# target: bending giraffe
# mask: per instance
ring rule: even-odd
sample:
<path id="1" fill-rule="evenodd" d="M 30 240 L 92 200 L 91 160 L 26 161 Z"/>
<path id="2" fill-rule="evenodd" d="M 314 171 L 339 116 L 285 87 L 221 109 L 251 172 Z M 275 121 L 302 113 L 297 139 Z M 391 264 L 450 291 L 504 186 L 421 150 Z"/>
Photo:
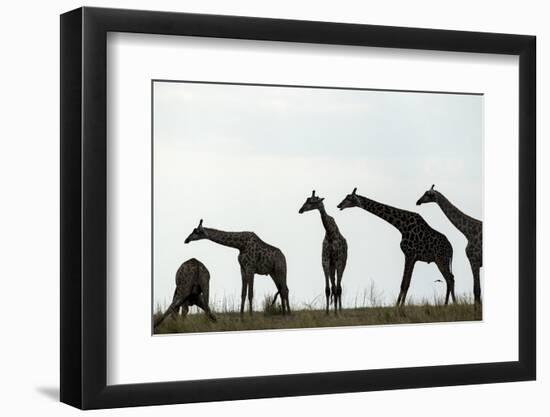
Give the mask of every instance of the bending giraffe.
<path id="1" fill-rule="evenodd" d="M 206 239 L 224 246 L 232 247 L 239 250 L 238 261 L 240 265 L 242 281 L 241 300 L 240 312 L 242 317 L 244 312 L 245 300 L 248 293 L 249 307 L 249 314 L 253 313 L 253 291 L 255 274 L 270 275 L 278 289 L 273 301 L 273 305 L 280 293 L 283 315 L 290 313 L 289 294 L 286 279 L 286 259 L 281 250 L 264 242 L 254 232 L 230 232 L 207 228 L 202 226 L 203 220 L 201 219 L 199 224 L 185 240 L 186 244 L 192 241 Z"/>
<path id="2" fill-rule="evenodd" d="M 318 210 L 326 233 L 322 245 L 322 266 L 325 277 L 326 313 L 329 314 L 330 296 L 334 301 L 334 307 L 335 313 L 342 310 L 342 303 L 341 299 L 342 293 L 342 288 L 341 283 L 347 259 L 347 242 L 340 232 L 333 217 L 330 216 L 326 213 L 323 202 L 324 198 L 319 198 L 315 193 L 314 189 L 311 196 L 307 198 L 305 202 L 299 211 L 300 214 L 313 210 Z M 329 288 L 329 278 L 331 286 Z M 337 280 L 335 279 L 336 274 Z"/>
<path id="3" fill-rule="evenodd" d="M 419 214 L 386 205 L 356 194 L 356 187 L 351 194 L 347 195 L 338 206 L 341 210 L 352 207 L 359 207 L 379 217 L 389 223 L 400 231 L 402 235 L 400 246 L 405 256 L 405 263 L 401 286 L 396 306 L 404 305 L 406 296 L 408 291 L 415 263 L 419 261 L 430 263 L 435 262 L 445 281 L 447 288 L 445 302 L 447 306 L 450 295 L 455 303 L 456 301 L 454 291 L 454 276 L 452 272 L 452 263 L 453 249 L 447 238 L 441 233 L 431 228 Z"/>
<path id="4" fill-rule="evenodd" d="M 183 318 L 187 315 L 189 307 L 195 305 L 202 309 L 211 321 L 216 321 L 216 318 L 209 308 L 209 285 L 210 275 L 208 270 L 203 263 L 194 258 L 192 258 L 182 263 L 178 269 L 175 277 L 176 287 L 171 305 L 154 323 L 155 328 L 169 315 L 176 316 L 181 308 Z"/>
<path id="5" fill-rule="evenodd" d="M 481 289 L 479 271 L 482 266 L 482 222 L 462 212 L 455 206 L 441 193 L 435 190 L 433 185 L 417 202 L 417 205 L 433 202 L 437 203 L 443 212 L 451 222 L 466 238 L 468 242 L 465 251 L 471 266 L 473 277 L 473 285 L 474 299 L 476 304 L 481 304 Z"/>

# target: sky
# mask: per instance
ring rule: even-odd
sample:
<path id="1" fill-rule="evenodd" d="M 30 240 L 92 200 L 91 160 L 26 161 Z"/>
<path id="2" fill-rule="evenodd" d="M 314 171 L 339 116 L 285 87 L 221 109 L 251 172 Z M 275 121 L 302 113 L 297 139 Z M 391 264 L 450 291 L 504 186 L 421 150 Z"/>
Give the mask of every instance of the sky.
<path id="1" fill-rule="evenodd" d="M 313 190 L 324 200 L 326 210 L 336 221 L 348 244 L 348 260 L 342 282 L 344 307 L 368 304 L 372 294 L 378 303 L 393 304 L 397 298 L 405 260 L 399 246 L 401 236 L 395 227 L 358 207 L 339 211 L 335 206 L 357 186 L 359 194 L 390 205 L 421 214 L 430 226 L 446 235 L 454 248 L 453 269 L 457 294 L 471 295 L 473 279 L 465 253 L 466 239 L 449 221 L 436 204 L 416 206 L 416 201 L 432 184 L 462 211 L 478 219 L 483 220 L 483 97 L 478 95 L 240 85 L 155 81 L 153 91 L 153 247 L 153 308 L 169 306 L 174 289 L 176 270 L 185 260 L 196 257 L 210 270 L 210 296 L 213 309 L 240 304 L 241 279 L 237 250 L 204 240 L 183 244 L 202 217 L 205 226 L 228 231 L 253 231 L 264 241 L 281 249 L 286 256 L 291 307 L 298 309 L 308 305 L 322 306 L 324 302 L 324 278 L 321 262 L 321 249 L 325 232 L 318 211 L 298 214 L 298 210 Z M 445 285 L 434 281 L 442 278 L 435 265 L 417 262 L 407 297 L 419 301 L 444 296 Z M 260 307 L 265 297 L 276 292 L 271 277 L 256 275 L 254 291 L 255 306 Z"/>

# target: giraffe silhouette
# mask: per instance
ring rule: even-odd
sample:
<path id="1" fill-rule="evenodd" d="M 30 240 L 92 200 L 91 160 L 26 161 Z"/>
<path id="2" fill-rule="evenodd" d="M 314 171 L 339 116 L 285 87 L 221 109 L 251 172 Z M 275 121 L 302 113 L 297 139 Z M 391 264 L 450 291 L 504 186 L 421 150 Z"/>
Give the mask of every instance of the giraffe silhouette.
<path id="1" fill-rule="evenodd" d="M 466 238 L 468 242 L 465 250 L 472 270 L 474 299 L 476 304 L 481 304 L 481 289 L 479 271 L 482 266 L 482 222 L 462 212 L 447 199 L 441 192 L 434 190 L 434 184 L 430 189 L 426 191 L 416 204 L 419 205 L 426 203 L 435 202 L 451 222 Z"/>
<path id="2" fill-rule="evenodd" d="M 415 263 L 419 261 L 430 263 L 435 262 L 445 281 L 447 286 L 445 304 L 448 304 L 449 296 L 456 302 L 454 291 L 454 277 L 452 273 L 452 261 L 453 249 L 447 238 L 441 233 L 431 228 L 423 218 L 417 213 L 404 210 L 380 203 L 360 195 L 356 194 L 356 187 L 352 193 L 347 195 L 337 207 L 341 210 L 352 207 L 359 207 L 377 216 L 391 224 L 401 232 L 402 236 L 400 247 L 405 256 L 405 264 L 400 291 L 397 301 L 397 306 L 404 305 L 406 296 L 408 291 Z"/>
<path id="3" fill-rule="evenodd" d="M 287 270 L 285 257 L 281 250 L 264 242 L 254 232 L 230 232 L 204 227 L 202 218 L 197 226 L 185 240 L 185 243 L 198 240 L 206 239 L 224 246 L 235 248 L 239 250 L 238 261 L 240 265 L 242 281 L 241 300 L 240 312 L 242 317 L 244 310 L 245 301 L 248 292 L 249 308 L 249 314 L 253 313 L 253 291 L 255 274 L 270 275 L 276 285 L 277 291 L 272 303 L 273 305 L 280 294 L 283 315 L 290 314 L 289 295 L 286 279 Z"/>
<path id="4" fill-rule="evenodd" d="M 329 297 L 333 297 L 335 314 L 342 309 L 341 294 L 342 296 L 342 288 L 341 283 L 347 259 L 347 242 L 340 232 L 334 218 L 327 214 L 323 202 L 324 198 L 321 198 L 315 195 L 314 189 L 311 196 L 307 198 L 305 202 L 299 211 L 300 214 L 313 210 L 318 210 L 326 233 L 322 245 L 322 266 L 325 277 L 326 313 L 329 314 Z M 331 287 L 329 287 L 329 280 L 330 278 Z M 335 275 L 338 277 L 336 282 Z"/>
<path id="5" fill-rule="evenodd" d="M 210 275 L 208 270 L 205 265 L 195 258 L 192 258 L 182 263 L 178 269 L 175 277 L 176 287 L 171 305 L 154 323 L 155 328 L 169 315 L 176 316 L 181 308 L 183 318 L 187 315 L 189 306 L 195 305 L 204 310 L 208 318 L 213 321 L 217 321 L 209 306 L 209 285 Z"/>

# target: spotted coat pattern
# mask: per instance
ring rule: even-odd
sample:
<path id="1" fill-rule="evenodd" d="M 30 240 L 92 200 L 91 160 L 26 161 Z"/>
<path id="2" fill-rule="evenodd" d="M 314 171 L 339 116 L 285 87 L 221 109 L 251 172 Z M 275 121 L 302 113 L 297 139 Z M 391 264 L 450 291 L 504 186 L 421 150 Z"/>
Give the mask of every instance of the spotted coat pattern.
<path id="1" fill-rule="evenodd" d="M 462 212 L 447 199 L 443 194 L 435 190 L 433 185 L 417 202 L 417 206 L 426 203 L 435 202 L 451 222 L 467 239 L 466 254 L 471 266 L 473 278 L 473 289 L 475 302 L 481 305 L 481 288 L 479 271 L 483 264 L 482 253 L 482 222 Z"/>
<path id="2" fill-rule="evenodd" d="M 341 284 L 347 260 L 347 244 L 346 240 L 339 230 L 334 218 L 327 214 L 324 206 L 323 199 L 315 195 L 315 191 L 313 191 L 311 196 L 307 198 L 305 202 L 299 211 L 300 214 L 309 211 L 318 210 L 320 214 L 322 223 L 325 230 L 325 235 L 322 245 L 322 266 L 325 278 L 326 312 L 328 315 L 330 303 L 330 298 L 332 297 L 334 304 L 335 313 L 342 309 L 342 286 Z"/>
<path id="3" fill-rule="evenodd" d="M 275 303 L 277 295 L 281 295 L 282 314 L 290 313 L 289 294 L 286 277 L 287 271 L 285 257 L 281 250 L 263 241 L 253 232 L 228 232 L 202 226 L 202 219 L 198 227 L 197 226 L 185 241 L 185 244 L 195 240 L 207 239 L 218 244 L 234 248 L 239 250 L 238 260 L 240 267 L 242 280 L 241 303 L 241 316 L 244 312 L 245 300 L 248 294 L 250 315 L 253 311 L 253 291 L 255 274 L 271 276 L 277 290 L 273 303 Z"/>
<path id="4" fill-rule="evenodd" d="M 441 233 L 430 227 L 424 219 L 417 213 L 393 207 L 356 194 L 356 188 L 338 206 L 341 210 L 352 207 L 359 207 L 385 220 L 399 230 L 402 236 L 400 247 L 405 256 L 405 264 L 400 291 L 397 301 L 397 305 L 403 305 L 405 300 L 410 283 L 415 263 L 419 261 L 436 264 L 446 282 L 447 288 L 445 304 L 448 304 L 450 295 L 455 302 L 454 285 L 454 276 L 452 272 L 452 263 L 453 249 L 447 238 Z"/>
<path id="5" fill-rule="evenodd" d="M 195 305 L 204 310 L 206 314 L 212 321 L 217 321 L 209 306 L 209 285 L 210 275 L 208 270 L 203 263 L 193 257 L 183 263 L 177 270 L 175 278 L 176 288 L 174 292 L 172 303 L 163 315 L 156 320 L 154 326 L 158 326 L 168 315 L 176 316 L 179 312 L 181 307 L 181 313 L 184 318 L 187 314 L 190 306 Z"/>

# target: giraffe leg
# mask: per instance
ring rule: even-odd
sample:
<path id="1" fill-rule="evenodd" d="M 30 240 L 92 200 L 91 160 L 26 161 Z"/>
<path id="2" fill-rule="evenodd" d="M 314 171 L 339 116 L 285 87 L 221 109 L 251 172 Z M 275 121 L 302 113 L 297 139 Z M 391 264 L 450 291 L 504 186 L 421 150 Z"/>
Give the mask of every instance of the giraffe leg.
<path id="1" fill-rule="evenodd" d="M 335 265 L 331 264 L 329 269 L 331 285 L 331 298 L 334 305 L 334 310 L 335 314 L 338 314 L 337 305 L 338 305 L 337 298 L 338 298 L 337 293 L 336 278 L 336 274 Z"/>
<path id="2" fill-rule="evenodd" d="M 396 305 L 399 306 L 403 306 L 405 302 L 406 297 L 410 283 L 414 267 L 416 260 L 412 257 L 406 257 L 405 262 L 404 271 L 401 284 L 400 293 L 398 297 Z"/>
<path id="3" fill-rule="evenodd" d="M 283 315 L 289 314 L 291 313 L 290 309 L 289 298 L 289 291 L 286 285 L 283 285 L 281 289 L 281 299 L 282 309 Z"/>
<path id="4" fill-rule="evenodd" d="M 241 318 L 243 317 L 244 313 L 244 309 L 247 292 L 248 284 L 248 278 L 246 272 L 243 270 L 241 270 L 242 279 L 241 300 L 240 312 Z"/>
<path id="5" fill-rule="evenodd" d="M 177 297 L 179 298 L 175 298 L 167 310 L 160 317 L 155 320 L 154 324 L 154 328 L 155 328 L 159 325 L 165 320 L 168 315 L 171 315 L 173 319 L 174 318 L 175 318 L 180 307 L 184 301 L 185 300 L 181 297 Z"/>
<path id="6" fill-rule="evenodd" d="M 482 301 L 481 300 L 481 293 L 480 278 L 479 274 L 480 266 L 476 261 L 472 260 L 470 260 L 471 269 L 472 269 L 474 288 L 473 286 L 474 294 L 474 298 L 476 306 L 481 305 Z"/>
<path id="7" fill-rule="evenodd" d="M 253 299 L 254 283 L 254 279 L 252 276 L 252 279 L 249 279 L 248 286 L 248 292 L 249 310 L 249 314 L 252 315 L 253 313 Z"/>
<path id="8" fill-rule="evenodd" d="M 288 288 L 286 284 L 286 268 L 276 268 L 270 275 L 277 288 L 277 292 L 273 300 L 272 304 L 275 304 L 276 298 L 277 300 L 277 295 L 280 295 L 282 315 L 290 314 L 290 309 L 288 299 Z"/>
<path id="9" fill-rule="evenodd" d="M 176 302 L 178 298 L 182 298 L 178 296 L 178 290 L 177 286 L 174 292 L 172 303 L 169 309 L 171 312 L 174 319 L 179 313 L 180 308 L 183 301 L 183 297 L 178 304 L 177 302 Z"/>
<path id="10" fill-rule="evenodd" d="M 289 291 L 287 287 L 285 290 L 285 297 L 287 309 L 286 313 L 289 315 L 291 314 L 291 310 L 289 300 Z"/>
<path id="11" fill-rule="evenodd" d="M 204 311 L 209 319 L 214 322 L 218 321 L 217 320 L 215 316 L 210 309 L 208 303 L 207 298 L 203 295 L 205 294 L 199 294 L 196 301 L 196 305 Z"/>
<path id="12" fill-rule="evenodd" d="M 343 275 L 343 267 L 342 269 L 341 267 L 337 269 L 337 283 L 336 288 L 337 294 L 338 308 L 341 313 L 342 307 L 342 288 L 341 283 Z"/>
<path id="13" fill-rule="evenodd" d="M 324 262 L 323 263 L 323 267 L 325 278 L 325 286 L 326 306 L 326 312 L 327 316 L 329 314 L 330 298 L 330 292 L 329 279 L 330 271 L 329 264 Z"/>
<path id="14" fill-rule="evenodd" d="M 444 260 L 439 259 L 435 261 L 437 265 L 446 282 L 446 288 L 447 286 L 445 301 L 445 305 L 448 305 L 449 300 L 449 296 L 451 296 L 454 304 L 456 301 L 454 290 L 455 283 L 454 282 L 454 276 L 450 269 L 450 263 L 448 259 Z"/>
<path id="15" fill-rule="evenodd" d="M 189 305 L 188 301 L 186 301 L 182 304 L 181 309 L 182 307 L 181 316 L 183 320 L 187 315 L 189 310 Z"/>

